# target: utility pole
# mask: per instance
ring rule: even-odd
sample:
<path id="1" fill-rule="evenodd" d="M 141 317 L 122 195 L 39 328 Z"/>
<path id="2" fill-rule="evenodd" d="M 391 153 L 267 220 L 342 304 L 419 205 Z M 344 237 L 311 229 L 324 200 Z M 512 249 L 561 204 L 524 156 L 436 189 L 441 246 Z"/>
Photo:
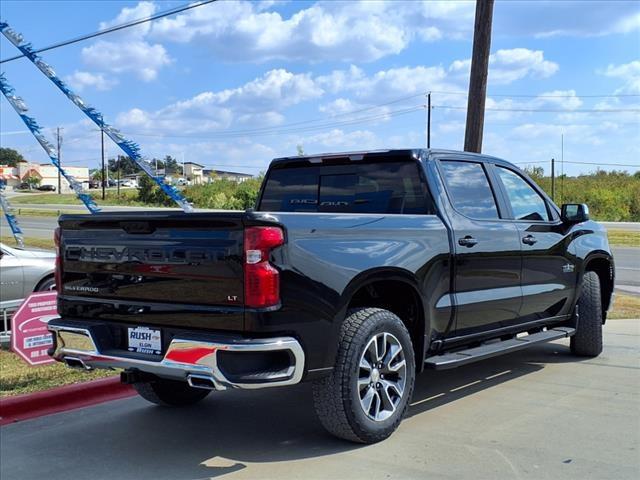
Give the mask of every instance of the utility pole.
<path id="1" fill-rule="evenodd" d="M 564 187 L 563 189 L 564 183 L 564 134 L 561 134 L 561 167 L 560 188 L 560 194 L 561 204 L 564 200 Z"/>
<path id="2" fill-rule="evenodd" d="M 121 166 L 121 157 L 119 154 L 117 157 L 117 197 L 120 198 L 120 192 Z"/>
<path id="3" fill-rule="evenodd" d="M 101 129 L 101 148 L 102 170 L 101 180 L 102 188 L 102 200 L 105 200 L 106 193 L 105 192 L 106 175 L 105 162 L 104 138 L 104 130 Z"/>
<path id="4" fill-rule="evenodd" d="M 491 39 L 492 16 L 494 0 L 477 0 L 476 4 L 473 49 L 471 65 L 464 150 L 471 152 L 480 153 L 482 148 L 483 129 L 487 81 Z"/>
<path id="5" fill-rule="evenodd" d="M 62 165 L 61 162 L 61 148 L 62 138 L 60 132 L 61 128 L 57 127 L 56 131 L 57 143 L 57 157 L 61 168 Z M 61 178 L 61 173 L 59 168 L 58 170 L 58 194 L 62 194 L 61 189 L 62 185 Z"/>
<path id="6" fill-rule="evenodd" d="M 551 196 L 553 201 L 555 202 L 555 160 L 553 157 L 551 160 Z"/>
<path id="7" fill-rule="evenodd" d="M 431 92 L 428 92 L 427 97 L 427 140 L 426 145 L 427 143 L 427 148 L 430 148 L 431 126 Z"/>

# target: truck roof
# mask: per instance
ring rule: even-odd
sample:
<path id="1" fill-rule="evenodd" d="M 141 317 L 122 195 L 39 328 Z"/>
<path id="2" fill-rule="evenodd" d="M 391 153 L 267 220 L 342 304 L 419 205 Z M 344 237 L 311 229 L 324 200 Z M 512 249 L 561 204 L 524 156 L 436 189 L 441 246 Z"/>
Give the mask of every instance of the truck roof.
<path id="1" fill-rule="evenodd" d="M 359 161 L 364 159 L 408 157 L 421 158 L 428 161 L 428 160 L 446 156 L 447 158 L 472 159 L 479 162 L 490 161 L 496 163 L 514 166 L 511 163 L 502 159 L 488 155 L 447 149 L 440 149 L 411 148 L 407 149 L 387 149 L 341 152 L 312 154 L 310 155 L 299 155 L 277 158 L 271 161 L 270 167 L 281 167 L 287 164 L 300 162 L 319 163 L 326 159 L 348 159 L 354 161 Z"/>

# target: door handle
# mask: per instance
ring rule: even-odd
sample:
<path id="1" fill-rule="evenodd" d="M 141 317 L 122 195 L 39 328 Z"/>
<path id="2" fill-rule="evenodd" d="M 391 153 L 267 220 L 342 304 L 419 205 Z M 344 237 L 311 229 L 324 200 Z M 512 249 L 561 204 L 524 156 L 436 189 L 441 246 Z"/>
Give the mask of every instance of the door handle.
<path id="1" fill-rule="evenodd" d="M 523 236 L 522 241 L 523 243 L 529 245 L 535 245 L 533 244 L 537 243 L 537 239 L 532 235 L 528 235 L 524 237 Z"/>
<path id="2" fill-rule="evenodd" d="M 470 248 L 476 245 L 478 242 L 476 239 L 469 235 L 466 236 L 458 239 L 458 241 L 459 245 L 464 246 Z"/>

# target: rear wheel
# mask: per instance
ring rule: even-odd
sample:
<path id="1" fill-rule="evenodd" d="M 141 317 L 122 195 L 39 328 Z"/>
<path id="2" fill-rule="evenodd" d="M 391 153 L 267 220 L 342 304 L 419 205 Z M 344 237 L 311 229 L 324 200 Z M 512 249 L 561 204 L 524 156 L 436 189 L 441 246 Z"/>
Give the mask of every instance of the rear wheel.
<path id="1" fill-rule="evenodd" d="M 334 436 L 360 443 L 374 443 L 389 437 L 398 427 L 408 407 L 413 390 L 415 375 L 415 361 L 410 335 L 401 320 L 391 312 L 377 308 L 365 308 L 352 311 L 342 326 L 339 348 L 336 363 L 331 375 L 315 382 L 313 388 L 315 409 L 322 424 Z"/>
<path id="2" fill-rule="evenodd" d="M 48 277 L 40 282 L 37 286 L 35 290 L 35 291 L 39 292 L 46 291 L 51 291 L 56 289 L 55 277 Z"/>
<path id="3" fill-rule="evenodd" d="M 572 353 L 577 355 L 594 357 L 599 355 L 603 351 L 602 332 L 602 307 L 601 300 L 600 283 L 598 275 L 592 271 L 587 271 L 584 276 L 581 295 L 578 302 L 578 310 L 579 316 L 575 335 L 571 337 L 570 346 Z"/>
<path id="4" fill-rule="evenodd" d="M 183 406 L 192 405 L 205 398 L 211 392 L 208 390 L 190 387 L 187 383 L 183 382 L 164 379 L 152 380 L 154 381 L 133 383 L 133 385 L 139 395 L 146 400 L 159 405 L 176 407 Z"/>

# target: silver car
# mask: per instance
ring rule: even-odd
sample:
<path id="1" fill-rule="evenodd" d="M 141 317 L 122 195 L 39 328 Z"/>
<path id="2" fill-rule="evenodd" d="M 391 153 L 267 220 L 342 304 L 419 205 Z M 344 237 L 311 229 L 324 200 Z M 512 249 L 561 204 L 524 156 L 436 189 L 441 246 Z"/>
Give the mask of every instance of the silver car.
<path id="1" fill-rule="evenodd" d="M 6 301 L 24 298 L 34 291 L 40 291 L 55 290 L 54 268 L 56 256 L 54 252 L 13 248 L 0 243 L 0 301 Z"/>

